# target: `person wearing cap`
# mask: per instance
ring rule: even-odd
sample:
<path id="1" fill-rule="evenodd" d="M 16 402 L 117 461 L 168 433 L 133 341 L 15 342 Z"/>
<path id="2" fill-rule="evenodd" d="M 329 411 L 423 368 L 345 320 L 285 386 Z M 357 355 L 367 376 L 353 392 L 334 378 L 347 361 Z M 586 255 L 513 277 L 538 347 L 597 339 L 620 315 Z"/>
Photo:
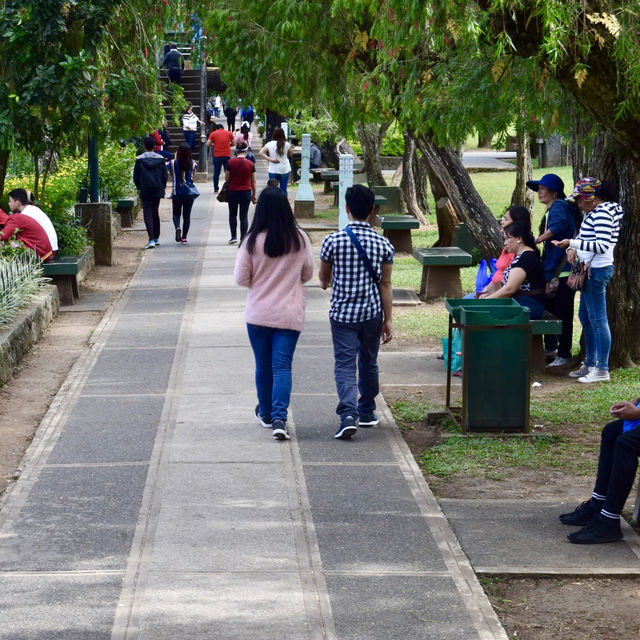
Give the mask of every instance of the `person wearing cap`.
<path id="1" fill-rule="evenodd" d="M 614 249 L 618 240 L 623 211 L 620 205 L 614 201 L 614 194 L 610 184 L 589 176 L 577 182 L 571 196 L 584 216 L 578 235 L 574 239 L 552 240 L 554 246 L 566 250 L 569 263 L 583 262 L 587 265 L 588 273 L 581 292 L 579 310 L 579 318 L 582 325 L 585 342 L 585 360 L 579 368 L 568 375 L 576 379 L 581 383 L 589 383 L 609 380 L 609 356 L 611 345 L 611 335 L 608 322 L 606 300 L 606 288 L 613 275 L 614 269 Z"/>
<path id="2" fill-rule="evenodd" d="M 560 336 L 544 336 L 545 352 L 556 356 L 548 366 L 552 367 L 563 366 L 571 363 L 572 357 L 571 350 L 573 337 L 574 305 L 575 291 L 570 288 L 567 283 L 570 269 L 565 252 L 552 244 L 552 240 L 572 239 L 576 234 L 578 212 L 574 205 L 567 203 L 562 179 L 555 174 L 546 174 L 539 180 L 527 181 L 527 187 L 538 193 L 538 201 L 546 207 L 546 214 L 543 218 L 536 244 L 543 243 L 542 260 L 548 292 L 554 288 L 548 285 L 558 283 L 554 295 L 548 295 L 545 309 L 562 321 L 562 332 Z"/>
<path id="3" fill-rule="evenodd" d="M 227 244 L 237 244 L 237 218 L 239 210 L 240 222 L 240 242 L 245 237 L 248 227 L 248 210 L 251 203 L 255 204 L 257 188 L 256 183 L 255 164 L 246 158 L 248 147 L 244 141 L 238 141 L 235 148 L 236 156 L 229 160 L 228 167 L 225 174 L 225 178 L 228 183 L 227 200 L 229 211 L 229 224 L 231 236 Z"/>

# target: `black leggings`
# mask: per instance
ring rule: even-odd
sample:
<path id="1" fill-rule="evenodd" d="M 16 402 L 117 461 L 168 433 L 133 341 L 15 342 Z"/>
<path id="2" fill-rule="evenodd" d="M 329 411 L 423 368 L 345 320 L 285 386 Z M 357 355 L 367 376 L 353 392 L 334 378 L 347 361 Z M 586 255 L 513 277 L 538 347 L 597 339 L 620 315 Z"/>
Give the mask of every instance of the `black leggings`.
<path id="1" fill-rule="evenodd" d="M 248 212 L 251 201 L 251 190 L 243 191 L 228 190 L 229 223 L 231 238 L 237 238 L 237 215 L 239 207 L 240 219 L 240 241 L 244 238 L 248 228 Z"/>
<path id="2" fill-rule="evenodd" d="M 606 425 L 602 432 L 597 477 L 593 493 L 606 496 L 603 509 L 612 514 L 620 514 L 631 489 L 635 478 L 640 454 L 640 427 L 623 433 L 623 420 L 616 420 Z"/>
<path id="3" fill-rule="evenodd" d="M 189 199 L 174 195 L 172 200 L 173 214 L 173 223 L 175 228 L 181 228 L 182 238 L 186 239 L 190 226 L 190 222 L 191 212 L 194 200 L 190 198 Z M 182 216 L 182 225 L 180 224 L 181 220 Z"/>

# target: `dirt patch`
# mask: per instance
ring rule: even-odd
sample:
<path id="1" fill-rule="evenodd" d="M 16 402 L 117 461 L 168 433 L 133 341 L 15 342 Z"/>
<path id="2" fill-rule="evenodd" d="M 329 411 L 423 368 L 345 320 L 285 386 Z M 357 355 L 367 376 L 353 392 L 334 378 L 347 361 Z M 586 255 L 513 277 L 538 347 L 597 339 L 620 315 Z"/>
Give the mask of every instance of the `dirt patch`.
<path id="1" fill-rule="evenodd" d="M 121 232 L 114 242 L 113 266 L 96 266 L 80 286 L 81 297 L 90 293 L 108 294 L 109 300 L 103 311 L 63 311 L 51 324 L 41 339 L 34 346 L 15 372 L 11 380 L 0 389 L 0 405 L 2 409 L 0 416 L 0 493 L 4 492 L 10 482 L 19 476 L 21 460 L 51 402 L 57 393 L 76 360 L 89 349 L 89 339 L 102 318 L 107 307 L 121 292 L 137 269 L 146 239 L 146 231 L 137 230 Z"/>

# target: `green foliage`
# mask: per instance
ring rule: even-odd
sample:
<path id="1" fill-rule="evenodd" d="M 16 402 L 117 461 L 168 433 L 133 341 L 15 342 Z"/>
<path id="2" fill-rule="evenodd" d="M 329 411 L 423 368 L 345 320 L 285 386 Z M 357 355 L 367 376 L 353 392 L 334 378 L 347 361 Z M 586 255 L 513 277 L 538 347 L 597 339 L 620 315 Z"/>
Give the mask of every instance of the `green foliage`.
<path id="1" fill-rule="evenodd" d="M 43 275 L 42 266 L 35 252 L 26 250 L 14 239 L 0 243 L 0 326 L 4 327 L 11 322 L 19 310 L 30 298 L 47 280 Z"/>
<path id="2" fill-rule="evenodd" d="M 401 129 L 395 121 L 393 125 L 388 128 L 385 134 L 382 142 L 380 155 L 385 156 L 394 156 L 396 157 L 404 155 L 404 139 Z M 349 140 L 350 145 L 358 155 L 362 155 L 362 148 L 359 140 Z"/>
<path id="3" fill-rule="evenodd" d="M 393 413 L 395 420 L 405 424 L 415 423 L 423 421 L 427 412 L 431 407 L 430 403 L 423 398 L 411 398 L 406 400 L 401 400 L 395 403 L 390 407 Z"/>
<path id="4" fill-rule="evenodd" d="M 454 436 L 446 438 L 439 444 L 428 449 L 420 457 L 420 462 L 427 473 L 443 478 L 458 474 L 470 477 L 482 477 L 499 480 L 506 478 L 511 467 L 524 467 L 533 469 L 548 468 L 561 470 L 584 476 L 593 475 L 597 465 L 597 446 L 572 442 L 558 435 L 548 436 L 493 438 L 478 436 Z"/>

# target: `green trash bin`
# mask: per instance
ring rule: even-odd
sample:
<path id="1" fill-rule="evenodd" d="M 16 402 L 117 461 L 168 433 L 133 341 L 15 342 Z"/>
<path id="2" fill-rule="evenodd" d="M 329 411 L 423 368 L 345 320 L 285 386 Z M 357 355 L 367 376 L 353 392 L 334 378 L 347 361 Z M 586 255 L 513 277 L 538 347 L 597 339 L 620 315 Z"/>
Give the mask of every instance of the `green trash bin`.
<path id="1" fill-rule="evenodd" d="M 531 328 L 529 322 L 529 310 L 512 301 L 504 305 L 486 306 L 477 303 L 469 305 L 461 304 L 459 310 L 462 338 L 463 365 L 462 372 L 462 422 L 461 427 L 463 431 L 529 431 L 529 393 L 530 385 L 529 362 Z"/>

